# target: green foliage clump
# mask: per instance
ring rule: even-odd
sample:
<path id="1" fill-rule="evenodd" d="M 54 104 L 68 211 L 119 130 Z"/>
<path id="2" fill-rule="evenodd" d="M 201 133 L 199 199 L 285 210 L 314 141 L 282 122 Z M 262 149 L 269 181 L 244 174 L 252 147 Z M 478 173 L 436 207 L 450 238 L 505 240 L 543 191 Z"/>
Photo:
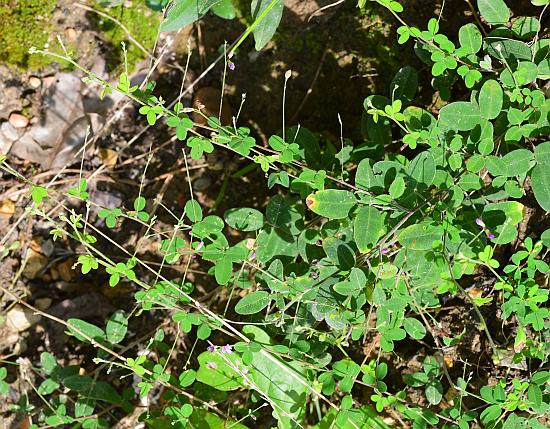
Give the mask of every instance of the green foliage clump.
<path id="1" fill-rule="evenodd" d="M 221 148 L 247 159 L 266 174 L 268 187 L 274 191 L 265 208 L 233 207 L 221 215 L 207 213 L 192 194 L 170 227 L 157 224 L 150 202 L 139 191 L 132 209 L 97 207 L 106 227 L 105 234 L 89 223 L 89 210 L 50 217 L 41 206 L 61 196 L 92 207 L 85 178 L 66 192 L 33 184 L 29 190 L 33 212 L 54 224 L 53 238 L 69 237 L 82 245 L 77 264 L 84 275 L 95 271 L 108 274 L 111 288 L 126 280 L 136 286 L 137 313 L 166 309 L 180 334 L 194 341 L 184 364 L 171 357 L 175 349 L 161 328 L 147 338 L 147 347 L 124 347 L 130 316 L 119 310 L 100 326 L 78 319 L 67 320 L 67 333 L 98 348 L 94 362 L 108 364 L 122 379 L 131 374 L 139 380 L 136 388 L 119 393 L 112 384 L 79 373 L 79 368 L 63 367 L 45 351 L 36 370 L 45 379 L 35 390 L 50 402 L 36 421 L 53 427 L 81 423 L 84 428 L 110 427 L 100 407 L 117 407 L 131 414 L 141 398 L 162 390 L 162 407 L 146 409 L 139 418 L 152 429 L 208 427 L 212 429 L 260 427 L 255 418 L 273 416 L 278 428 L 390 429 L 382 417 L 389 412 L 413 428 L 472 429 L 544 429 L 550 410 L 550 338 L 549 281 L 550 229 L 541 216 L 528 218 L 526 206 L 541 213 L 550 211 L 550 98 L 540 89 L 550 77 L 547 38 L 540 37 L 541 22 L 535 17 L 521 17 L 508 24 L 511 12 L 502 0 L 478 0 L 478 10 L 487 25 L 471 22 L 461 27 L 455 40 L 443 34 L 435 16 L 422 28 L 405 23 L 402 4 L 393 0 L 372 0 L 399 20 L 398 43 L 411 45 L 426 67 L 426 73 L 404 64 L 383 93 L 364 99 L 363 140 L 355 145 L 347 140 L 325 142 L 303 127 L 289 127 L 258 145 L 250 129 L 227 123 L 177 102 L 168 108 L 151 81 L 145 88 L 131 87 L 127 74 L 122 73 L 116 86 L 90 73 L 86 78 L 104 87 L 102 92 L 118 91 L 140 105 L 139 111 L 152 127 L 165 120 L 183 146 L 185 163 Z M 219 297 L 227 297 L 225 310 L 201 300 L 204 296 L 185 274 L 172 280 L 160 268 L 155 279 L 141 273 L 156 270 L 129 248 L 126 261 L 113 260 L 97 247 L 110 231 L 135 222 L 159 229 L 161 267 L 191 257 L 202 261 Z M 451 357 L 476 335 L 485 346 L 481 356 L 494 384 L 479 376 L 478 356 L 468 363 Z M 444 332 L 441 315 L 451 299 L 475 317 L 480 333 L 471 332 L 468 316 Z M 422 78 L 447 102 L 438 112 L 418 102 L 417 94 Z M 422 354 L 422 366 L 403 375 L 394 364 L 406 348 Z M 52 394 L 59 390 L 76 401 L 69 408 Z M 202 115 L 207 125 L 194 123 L 187 113 Z M 465 285 L 479 285 L 483 290 L 465 290 Z M 196 0 L 178 1 L 182 8 Z M 0 383 L 8 374 L 0 368 Z M 2 170 L 14 174 L 7 163 Z"/>
<path id="2" fill-rule="evenodd" d="M 131 8 L 123 4 L 108 8 L 106 7 L 96 6 L 96 9 L 107 14 L 118 21 L 126 28 L 133 38 L 139 42 L 146 51 L 150 52 L 154 45 L 157 37 L 160 19 L 158 14 L 146 6 L 145 1 L 141 0 L 133 0 Z M 125 44 L 127 52 L 127 57 L 128 71 L 132 71 L 136 64 L 140 61 L 145 58 L 145 53 L 134 43 L 130 39 L 126 31 L 118 24 L 112 20 L 93 13 L 90 17 L 95 25 L 101 32 L 101 36 L 109 45 L 107 61 L 108 67 L 115 71 L 122 71 L 124 66 L 124 53 L 121 47 L 121 43 Z"/>
<path id="3" fill-rule="evenodd" d="M 42 56 L 30 56 L 28 50 L 34 46 L 42 49 L 48 41 L 51 27 L 50 20 L 56 5 L 56 0 L 8 0 L 0 3 L 0 62 L 20 68 L 39 69 L 49 62 L 47 58 Z"/>

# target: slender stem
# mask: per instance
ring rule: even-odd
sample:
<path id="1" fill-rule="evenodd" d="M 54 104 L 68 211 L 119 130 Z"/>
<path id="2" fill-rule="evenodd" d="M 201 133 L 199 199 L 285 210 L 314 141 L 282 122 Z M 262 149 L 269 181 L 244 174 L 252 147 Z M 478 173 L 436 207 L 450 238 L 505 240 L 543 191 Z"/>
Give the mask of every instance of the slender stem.
<path id="1" fill-rule="evenodd" d="M 244 41 L 254 30 L 263 20 L 271 10 L 277 3 L 281 2 L 281 0 L 272 0 L 269 4 L 260 14 L 252 24 L 243 34 L 236 43 L 230 51 L 228 57 L 230 59 L 232 58 L 235 52 L 238 48 Z"/>

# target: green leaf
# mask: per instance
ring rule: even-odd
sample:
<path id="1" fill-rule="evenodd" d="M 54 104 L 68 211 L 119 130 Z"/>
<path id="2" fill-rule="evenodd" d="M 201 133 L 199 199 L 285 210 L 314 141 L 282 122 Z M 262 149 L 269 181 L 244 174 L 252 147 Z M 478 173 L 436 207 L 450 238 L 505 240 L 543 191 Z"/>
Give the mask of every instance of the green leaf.
<path id="1" fill-rule="evenodd" d="M 540 407 L 542 403 L 543 397 L 541 389 L 536 385 L 535 384 L 531 384 L 528 389 L 528 397 L 529 401 L 533 403 L 535 407 Z"/>
<path id="2" fill-rule="evenodd" d="M 231 259 L 226 256 L 219 260 L 215 264 L 215 278 L 218 284 L 223 285 L 227 284 L 231 278 L 233 269 L 233 265 Z"/>
<path id="3" fill-rule="evenodd" d="M 305 415 L 306 403 L 306 396 L 308 381 L 304 376 L 305 370 L 299 362 L 294 361 L 290 363 L 285 362 L 274 356 L 269 357 L 261 351 L 253 353 L 252 361 L 250 371 L 250 375 L 259 392 L 268 397 L 270 402 L 274 404 L 273 409 L 273 415 L 278 421 L 278 427 L 282 429 L 299 429 Z"/>
<path id="4" fill-rule="evenodd" d="M 500 114 L 503 103 L 503 90 L 499 83 L 495 80 L 487 80 L 483 85 L 479 93 L 479 107 L 482 117 L 489 119 L 494 119 Z"/>
<path id="5" fill-rule="evenodd" d="M 212 12 L 221 18 L 230 20 L 236 18 L 236 12 L 232 0 L 219 0 L 216 4 L 212 6 Z"/>
<path id="6" fill-rule="evenodd" d="M 291 204 L 290 200 L 281 195 L 275 195 L 270 199 L 266 208 L 266 216 L 267 222 L 273 226 L 281 229 L 288 233 L 295 235 L 299 234 L 303 227 L 303 216 L 302 212 L 298 210 L 296 204 Z"/>
<path id="7" fill-rule="evenodd" d="M 355 264 L 356 260 L 354 251 L 351 247 L 341 240 L 335 237 L 327 237 L 322 241 L 323 248 L 326 254 L 331 261 L 343 270 L 350 270 Z"/>
<path id="8" fill-rule="evenodd" d="M 546 164 L 538 163 L 533 169 L 531 175 L 531 184 L 534 194 L 535 198 L 540 206 L 547 212 L 550 212 L 550 163 Z"/>
<path id="9" fill-rule="evenodd" d="M 326 190 L 322 190 L 308 196 L 306 200 L 306 204 L 310 210 L 319 215 L 332 219 L 339 219 L 346 218 L 348 215 L 350 210 L 356 205 L 357 201 L 353 193 L 343 190 L 330 189 Z"/>
<path id="10" fill-rule="evenodd" d="M 433 380 L 427 383 L 425 389 L 425 394 L 427 399 L 432 405 L 436 405 L 440 403 L 443 395 L 443 388 L 441 382 L 438 380 Z"/>
<path id="11" fill-rule="evenodd" d="M 368 190 L 375 187 L 383 187 L 384 185 L 382 177 L 374 174 L 372 167 L 370 163 L 370 159 L 366 158 L 360 161 L 358 165 L 356 174 L 355 179 L 355 185 L 359 188 L 363 189 Z"/>
<path id="12" fill-rule="evenodd" d="M 390 95 L 393 100 L 400 100 L 405 104 L 411 103 L 416 93 L 418 85 L 418 75 L 416 69 L 410 66 L 406 66 L 398 70 L 391 83 L 390 88 Z"/>
<path id="13" fill-rule="evenodd" d="M 528 44 L 517 40 L 509 39 L 498 37 L 488 37 L 484 40 L 487 44 L 487 53 L 501 61 L 503 58 L 507 60 L 531 60 L 532 53 Z"/>
<path id="14" fill-rule="evenodd" d="M 262 244 L 262 246 L 257 247 L 256 252 L 258 261 L 262 263 L 268 262 L 272 258 L 276 256 L 292 257 L 298 255 L 298 247 L 296 241 L 293 236 L 279 229 L 269 227 L 271 228 L 266 228 L 261 231 L 257 238 L 257 242 Z"/>
<path id="15" fill-rule="evenodd" d="M 256 291 L 250 293 L 246 295 L 236 304 L 235 308 L 235 312 L 242 315 L 246 315 L 255 314 L 266 308 L 271 300 L 270 294 L 265 291 Z"/>
<path id="16" fill-rule="evenodd" d="M 354 220 L 354 239 L 358 248 L 361 253 L 366 253 L 376 244 L 378 240 L 385 232 L 384 221 L 385 217 L 383 213 L 373 207 L 367 206 L 359 209 Z"/>
<path id="17" fill-rule="evenodd" d="M 40 355 L 40 361 L 42 369 L 45 373 L 49 375 L 58 367 L 57 360 L 54 355 L 48 352 L 42 352 Z M 2 379 L 1 375 L 0 379 Z"/>
<path id="18" fill-rule="evenodd" d="M 489 173 L 494 176 L 499 176 L 510 177 L 524 175 L 531 167 L 534 153 L 527 149 L 517 149 L 511 152 L 510 152 L 501 158 L 494 156 L 489 156 L 486 163 Z"/>
<path id="19" fill-rule="evenodd" d="M 90 416 L 93 412 L 96 404 L 95 401 L 88 398 L 84 395 L 79 395 L 75 402 L 75 418 Z"/>
<path id="20" fill-rule="evenodd" d="M 253 31 L 255 42 L 255 49 L 259 51 L 270 41 L 279 25 L 282 16 L 284 5 L 284 0 L 252 0 L 251 7 L 251 13 L 252 17 L 255 22 L 263 15 L 262 19 L 256 26 Z M 269 8 L 271 9 L 264 16 L 264 12 Z"/>
<path id="21" fill-rule="evenodd" d="M 44 199 L 48 197 L 48 191 L 46 188 L 39 186 L 32 186 L 30 192 L 31 192 L 31 196 L 35 204 L 39 205 L 40 204 L 41 204 Z"/>
<path id="22" fill-rule="evenodd" d="M 407 168 L 407 174 L 418 183 L 422 183 L 428 186 L 432 184 L 435 177 L 436 171 L 436 167 L 435 160 L 432 154 L 428 151 L 424 151 L 417 155 L 409 164 Z"/>
<path id="23" fill-rule="evenodd" d="M 372 114 L 366 114 L 366 132 L 370 140 L 371 140 L 380 146 L 391 144 L 392 139 L 391 126 L 389 118 L 380 116 L 375 119 Z M 375 95 L 367 97 L 364 101 L 364 107 L 367 112 L 374 107 L 375 109 L 384 110 L 386 106 L 391 105 L 391 101 L 386 97 Z"/>
<path id="24" fill-rule="evenodd" d="M 135 199 L 133 204 L 134 208 L 136 211 L 140 211 L 144 209 L 146 205 L 146 199 L 142 196 L 140 196 Z"/>
<path id="25" fill-rule="evenodd" d="M 397 199 L 401 197 L 404 193 L 406 187 L 405 182 L 403 176 L 397 176 L 390 186 L 388 190 L 389 194 L 393 199 Z"/>
<path id="26" fill-rule="evenodd" d="M 106 325 L 106 336 L 108 341 L 113 344 L 117 344 L 121 342 L 124 338 L 126 336 L 128 324 L 128 319 L 126 315 L 123 310 L 116 310 L 111 316 L 108 321 Z"/>
<path id="27" fill-rule="evenodd" d="M 414 318 L 405 318 L 403 323 L 403 327 L 412 338 L 417 339 L 422 339 L 426 334 L 426 330 L 423 324 L 418 320 Z"/>
<path id="28" fill-rule="evenodd" d="M 92 339 L 100 342 L 105 339 L 105 334 L 103 330 L 97 326 L 83 320 L 77 319 L 68 319 L 69 329 L 69 333 L 75 336 L 78 340 L 83 342 L 88 341 L 81 334 L 76 332 L 73 328 L 75 328 Z"/>
<path id="29" fill-rule="evenodd" d="M 186 216 L 188 217 L 190 221 L 194 223 L 196 222 L 200 222 L 202 219 L 202 209 L 199 203 L 195 200 L 190 200 L 185 204 L 185 208 L 184 208 Z"/>
<path id="30" fill-rule="evenodd" d="M 472 23 L 470 23 L 461 27 L 459 31 L 459 39 L 461 47 L 464 48 L 467 54 L 474 54 L 478 52 L 481 48 L 483 39 L 481 33 L 476 25 Z"/>
<path id="31" fill-rule="evenodd" d="M 227 210 L 224 215 L 224 218 L 227 224 L 233 228 L 242 231 L 255 231 L 261 228 L 265 222 L 264 215 L 258 210 L 251 208 L 236 208 Z"/>
<path id="32" fill-rule="evenodd" d="M 550 164 L 550 141 L 549 141 L 537 145 L 534 150 L 535 158 L 538 163 L 546 164 Z"/>
<path id="33" fill-rule="evenodd" d="M 399 233 L 399 240 L 402 245 L 408 249 L 413 250 L 427 250 L 432 249 L 432 243 L 436 240 L 441 240 L 441 233 L 439 228 L 433 226 L 426 222 L 425 222 L 408 226 Z"/>
<path id="34" fill-rule="evenodd" d="M 189 420 L 189 425 L 185 426 L 185 429 L 193 428 L 200 429 L 249 429 L 248 427 L 229 419 L 223 418 L 215 414 L 199 408 L 195 408 Z"/>
<path id="35" fill-rule="evenodd" d="M 510 11 L 504 0 L 477 0 L 477 5 L 480 13 L 485 20 L 490 24 L 506 24 L 510 17 Z"/>
<path id="36" fill-rule="evenodd" d="M 201 382 L 218 390 L 225 391 L 231 391 L 243 386 L 243 382 L 242 378 L 239 374 L 232 366 L 237 367 L 237 361 L 239 358 L 236 353 L 226 354 L 222 356 L 216 352 L 205 351 L 198 356 L 199 368 L 196 374 L 196 379 Z"/>
<path id="37" fill-rule="evenodd" d="M 210 140 L 201 137 L 193 136 L 186 140 L 186 145 L 191 148 L 191 155 L 192 159 L 197 160 L 201 158 L 205 152 L 208 153 L 213 153 L 214 147 Z"/>
<path id="38" fill-rule="evenodd" d="M 208 10 L 220 0 L 174 0 L 166 15 L 165 19 L 161 25 L 160 29 L 162 32 L 178 30 L 178 29 L 183 27 L 196 21 L 209 11 Z"/>
<path id="39" fill-rule="evenodd" d="M 522 16 L 515 19 L 512 24 L 511 29 L 514 34 L 519 38 L 524 39 L 528 39 L 536 35 L 541 28 L 540 21 L 535 17 Z"/>
<path id="40" fill-rule="evenodd" d="M 473 129 L 480 121 L 480 109 L 475 103 L 460 101 L 458 102 L 450 103 L 442 108 L 439 113 L 440 125 L 442 128 L 459 131 L 468 131 Z"/>
<path id="41" fill-rule="evenodd" d="M 57 389 L 60 387 L 59 383 L 52 379 L 46 379 L 38 386 L 37 390 L 40 395 L 48 395 L 52 393 Z"/>
<path id="42" fill-rule="evenodd" d="M 521 61 L 518 66 L 517 70 L 513 74 L 516 80 L 517 84 L 521 86 L 526 85 L 535 81 L 538 74 L 538 70 L 537 65 L 530 61 Z"/>

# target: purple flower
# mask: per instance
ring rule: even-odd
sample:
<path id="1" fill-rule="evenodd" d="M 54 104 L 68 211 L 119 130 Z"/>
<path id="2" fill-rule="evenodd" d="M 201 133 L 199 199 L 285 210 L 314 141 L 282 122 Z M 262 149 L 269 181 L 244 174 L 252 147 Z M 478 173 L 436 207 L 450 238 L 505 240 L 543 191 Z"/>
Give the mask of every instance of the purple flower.
<path id="1" fill-rule="evenodd" d="M 388 249 L 386 248 L 382 248 L 381 251 L 382 254 L 384 254 L 388 253 Z"/>
<path id="2" fill-rule="evenodd" d="M 250 260 L 254 260 L 256 257 L 256 252 L 253 252 L 250 257 Z"/>
<path id="3" fill-rule="evenodd" d="M 221 347 L 221 352 L 225 354 L 231 354 L 232 352 L 232 346 L 230 345 L 225 345 Z"/>
<path id="4" fill-rule="evenodd" d="M 483 221 L 479 218 L 476 218 L 475 223 L 479 226 L 483 228 L 484 226 L 485 228 L 485 225 Z"/>
<path id="5" fill-rule="evenodd" d="M 487 237 L 492 240 L 493 238 L 494 240 L 495 236 L 493 233 L 489 233 L 488 232 Z"/>
<path id="6" fill-rule="evenodd" d="M 207 348 L 207 350 L 210 352 L 214 352 L 215 350 L 215 346 L 211 344 L 211 346 L 210 344 Z"/>
<path id="7" fill-rule="evenodd" d="M 236 66 L 235 65 L 233 62 L 229 61 L 228 64 L 229 69 L 232 71 L 234 71 Z"/>
<path id="8" fill-rule="evenodd" d="M 204 246 L 204 242 L 202 240 L 197 246 L 195 250 L 198 251 Z"/>
<path id="9" fill-rule="evenodd" d="M 320 240 L 317 240 L 315 244 L 318 246 L 322 246 L 322 240 L 318 239 Z"/>

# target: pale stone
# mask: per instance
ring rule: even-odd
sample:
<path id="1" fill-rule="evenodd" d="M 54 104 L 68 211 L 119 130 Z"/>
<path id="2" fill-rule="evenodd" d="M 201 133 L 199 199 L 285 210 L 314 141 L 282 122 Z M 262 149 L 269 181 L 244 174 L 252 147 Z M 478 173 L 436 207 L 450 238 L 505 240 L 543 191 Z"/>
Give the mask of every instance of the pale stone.
<path id="1" fill-rule="evenodd" d="M 6 324 L 11 330 L 19 332 L 25 331 L 35 324 L 40 320 L 40 316 L 36 314 L 31 310 L 21 305 L 17 305 L 10 310 L 9 310 L 6 316 Z"/>
<path id="2" fill-rule="evenodd" d="M 15 128 L 25 128 L 27 127 L 29 123 L 29 119 L 25 116 L 19 113 L 11 113 L 9 119 L 9 123 Z"/>
<path id="3" fill-rule="evenodd" d="M 3 136 L 12 142 L 16 140 L 20 137 L 20 133 L 23 131 L 18 130 L 12 126 L 9 122 L 3 122 L 0 126 L 0 132 L 1 132 Z"/>
<path id="4" fill-rule="evenodd" d="M 78 34 L 75 28 L 71 27 L 67 27 L 64 32 L 66 37 L 68 41 L 72 42 L 76 41 Z"/>
<path id="5" fill-rule="evenodd" d="M 47 266 L 48 260 L 45 256 L 37 252 L 31 248 L 29 248 L 27 256 L 27 261 L 22 273 L 24 276 L 30 279 L 33 279 Z"/>
<path id="6" fill-rule="evenodd" d="M 42 83 L 41 79 L 35 76 L 31 76 L 29 79 L 29 84 L 32 88 L 36 89 L 40 87 L 42 84 Z"/>

